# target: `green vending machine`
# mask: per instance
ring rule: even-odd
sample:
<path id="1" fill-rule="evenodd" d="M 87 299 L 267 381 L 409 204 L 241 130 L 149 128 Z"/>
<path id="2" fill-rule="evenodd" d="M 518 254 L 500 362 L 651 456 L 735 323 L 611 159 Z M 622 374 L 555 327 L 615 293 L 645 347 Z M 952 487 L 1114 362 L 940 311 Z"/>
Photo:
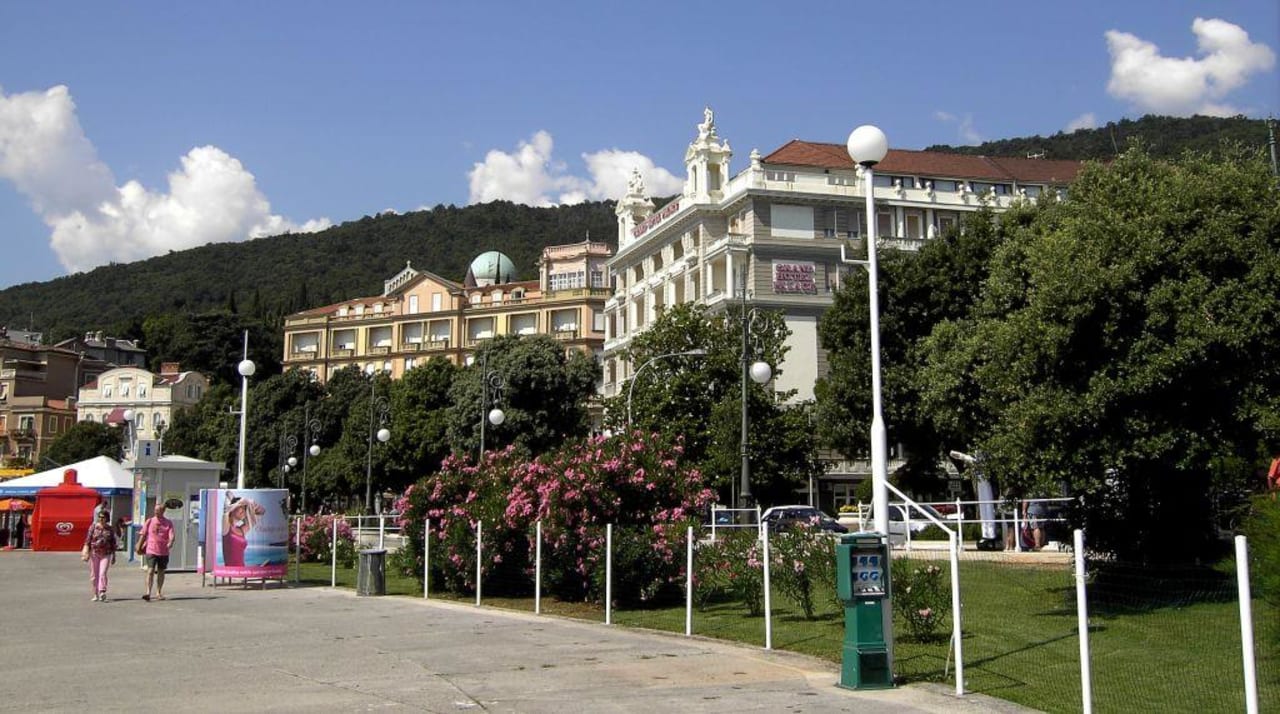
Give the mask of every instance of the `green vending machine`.
<path id="1" fill-rule="evenodd" d="M 878 533 L 857 533 L 842 536 L 836 547 L 837 569 L 837 594 L 844 604 L 845 630 L 840 686 L 852 689 L 879 689 L 893 687 L 885 629 L 890 592 L 890 557 L 887 537 Z"/>

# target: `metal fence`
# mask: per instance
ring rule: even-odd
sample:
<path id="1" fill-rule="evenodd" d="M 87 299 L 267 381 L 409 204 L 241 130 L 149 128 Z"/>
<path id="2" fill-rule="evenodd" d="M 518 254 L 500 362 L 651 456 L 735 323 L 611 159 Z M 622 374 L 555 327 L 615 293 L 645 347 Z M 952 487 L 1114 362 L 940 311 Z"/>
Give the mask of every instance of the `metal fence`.
<path id="1" fill-rule="evenodd" d="M 1061 549 L 979 551 L 974 542 L 910 539 L 893 551 L 896 599 L 906 601 L 905 587 L 934 587 L 939 613 L 929 627 L 912 627 L 898 612 L 892 658 L 895 676 L 948 683 L 959 693 L 984 693 L 1050 711 L 1280 711 L 1280 622 L 1270 615 L 1255 622 L 1247 565 L 1226 573 L 1207 569 L 1155 572 L 1149 566 L 1086 559 L 1084 533 L 1075 530 L 1071 546 Z M 737 529 L 713 522 L 704 529 L 690 528 L 678 537 L 666 532 L 668 576 L 652 593 L 637 592 L 637 574 L 622 566 L 656 537 L 651 527 L 604 524 L 584 538 L 591 548 L 583 556 L 603 571 L 595 605 L 570 603 L 571 614 L 619 624 L 730 639 L 837 659 L 844 641 L 843 609 L 834 592 L 834 537 L 814 534 L 806 544 L 754 524 Z M 561 585 L 548 580 L 541 522 L 527 533 L 492 535 L 479 522 L 446 538 L 427 520 L 421 597 L 471 597 L 477 607 L 486 603 L 543 613 L 547 594 Z M 752 600 L 708 594 L 707 581 L 727 556 L 751 563 L 759 583 Z M 359 540 L 389 540 L 391 517 L 350 517 Z M 1247 564 L 1247 545 L 1237 537 L 1237 563 Z M 338 583 L 339 562 L 333 558 L 331 584 Z M 744 551 L 725 549 L 736 538 Z"/>

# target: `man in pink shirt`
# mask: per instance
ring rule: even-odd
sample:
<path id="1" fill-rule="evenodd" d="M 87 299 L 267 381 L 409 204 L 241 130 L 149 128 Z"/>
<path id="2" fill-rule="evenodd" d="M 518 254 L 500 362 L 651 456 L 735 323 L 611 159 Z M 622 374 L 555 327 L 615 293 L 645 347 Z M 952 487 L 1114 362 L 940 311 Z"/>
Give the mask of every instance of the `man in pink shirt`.
<path id="1" fill-rule="evenodd" d="M 174 542 L 176 534 L 173 523 L 165 517 L 165 504 L 157 503 L 154 509 L 154 515 L 145 522 L 139 537 L 145 540 L 146 592 L 142 599 L 149 602 L 152 598 L 152 586 L 155 582 L 155 600 L 164 600 L 163 588 L 170 550 Z"/>

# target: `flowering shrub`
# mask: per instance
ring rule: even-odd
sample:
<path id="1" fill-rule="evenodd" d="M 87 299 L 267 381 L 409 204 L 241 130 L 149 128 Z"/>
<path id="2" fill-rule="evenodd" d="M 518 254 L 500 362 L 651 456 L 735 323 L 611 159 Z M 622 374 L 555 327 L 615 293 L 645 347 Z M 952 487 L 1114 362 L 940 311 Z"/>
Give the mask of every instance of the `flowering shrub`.
<path id="1" fill-rule="evenodd" d="M 917 563 L 907 559 L 895 559 L 892 566 L 892 598 L 894 611 L 905 623 L 912 637 L 920 643 L 937 639 L 937 629 L 950 612 L 950 593 L 942 570 L 938 565 Z"/>
<path id="2" fill-rule="evenodd" d="M 813 619 L 815 615 L 815 596 L 821 592 L 835 593 L 832 587 L 835 577 L 835 560 L 834 539 L 822 531 L 815 520 L 810 523 L 797 524 L 785 532 L 770 534 L 771 566 L 771 581 L 802 610 L 806 619 Z"/>
<path id="3" fill-rule="evenodd" d="M 603 595 L 605 524 L 615 524 L 614 593 L 621 598 L 650 599 L 681 576 L 686 525 L 710 503 L 714 494 L 704 486 L 700 472 L 679 466 L 683 452 L 680 442 L 668 443 L 657 434 L 639 435 L 587 438 L 532 461 L 521 461 L 512 449 L 486 453 L 484 462 L 475 466 L 462 457 L 446 458 L 439 472 L 411 486 L 396 504 L 409 545 L 418 555 L 417 570 L 420 575 L 424 518 L 431 518 L 433 581 L 451 589 L 464 590 L 474 588 L 475 521 L 483 521 L 486 558 L 482 566 L 486 580 L 496 568 L 511 577 L 496 578 L 501 582 L 531 582 L 534 524 L 542 521 L 544 545 L 543 574 L 548 591 L 566 599 L 600 599 Z"/>
<path id="4" fill-rule="evenodd" d="M 334 515 L 311 516 L 304 517 L 301 521 L 301 561 L 330 562 L 332 557 Z M 355 537 L 349 522 L 339 518 L 337 527 L 338 531 L 337 558 L 338 564 L 346 568 L 352 567 L 355 560 Z M 290 529 L 289 548 L 294 551 L 297 540 L 298 519 L 290 520 Z"/>
<path id="5" fill-rule="evenodd" d="M 744 605 L 751 616 L 760 616 L 763 611 L 763 556 L 757 530 L 753 528 L 726 532 L 714 542 L 701 544 L 695 557 L 694 595 L 699 607 L 704 607 L 714 599 L 726 598 Z"/>

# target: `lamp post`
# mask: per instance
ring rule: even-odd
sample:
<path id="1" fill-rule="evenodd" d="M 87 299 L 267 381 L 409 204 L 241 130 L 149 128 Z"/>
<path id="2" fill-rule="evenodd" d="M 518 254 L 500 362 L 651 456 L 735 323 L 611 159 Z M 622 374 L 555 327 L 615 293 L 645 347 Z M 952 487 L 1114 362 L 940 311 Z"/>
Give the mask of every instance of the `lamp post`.
<path id="1" fill-rule="evenodd" d="M 658 361 L 672 357 L 685 356 L 703 356 L 707 354 L 706 350 L 701 348 L 696 348 L 689 350 L 658 355 L 648 360 L 641 365 L 632 376 L 628 386 L 627 401 L 626 421 L 628 432 L 630 430 L 632 422 L 632 397 L 635 384 L 643 370 Z"/>
<path id="2" fill-rule="evenodd" d="M 131 460 L 136 460 L 135 445 L 135 427 L 134 425 L 135 413 L 133 409 L 129 408 L 124 410 L 122 414 L 125 424 L 126 449 Z"/>
<path id="3" fill-rule="evenodd" d="M 321 451 L 318 442 L 321 425 L 319 420 L 310 418 L 309 413 L 309 402 L 304 410 L 305 433 L 310 432 L 311 445 L 303 451 L 303 466 L 300 489 L 301 501 L 301 512 L 306 515 L 306 496 L 308 456 L 317 457 Z M 289 463 L 291 467 L 296 465 L 296 459 L 290 457 Z"/>
<path id="4" fill-rule="evenodd" d="M 882 409 L 882 388 L 881 384 L 876 219 L 873 194 L 874 186 L 873 167 L 887 155 L 888 148 L 887 137 L 879 128 L 871 125 L 862 125 L 853 130 L 848 138 L 846 147 L 852 160 L 864 169 L 867 230 L 867 267 L 869 279 L 869 299 L 872 375 L 872 395 L 873 411 L 870 435 L 874 522 L 876 531 L 887 534 L 889 530 L 887 479 L 887 441 Z"/>
<path id="5" fill-rule="evenodd" d="M 280 463 L 280 476 L 278 482 L 278 488 L 284 488 L 287 484 L 287 474 L 297 463 L 297 459 L 293 456 L 293 452 L 297 445 L 298 441 L 296 435 L 291 434 L 281 435 L 280 457 L 277 462 Z M 285 456 L 287 452 L 287 461 Z"/>
<path id="6" fill-rule="evenodd" d="M 371 383 L 371 400 L 369 418 L 369 429 L 366 480 L 366 492 L 365 507 L 367 512 L 373 513 L 372 500 L 372 461 L 373 445 L 375 437 L 380 442 L 385 443 L 391 438 L 391 433 L 386 427 L 390 409 L 389 399 L 385 396 L 376 397 L 376 378 L 372 378 Z M 377 415 L 379 428 L 375 435 L 374 428 L 375 411 Z M 380 512 L 380 501 L 376 511 Z"/>
<path id="7" fill-rule="evenodd" d="M 762 385 L 768 382 L 772 377 L 772 367 L 761 359 L 751 363 L 751 346 L 755 322 L 759 315 L 756 309 L 748 307 L 748 300 L 746 284 L 748 269 L 744 268 L 741 281 L 742 299 L 742 341 L 741 364 L 741 426 L 740 445 L 741 469 L 739 502 L 739 508 L 750 508 L 752 500 L 750 485 L 749 440 L 749 406 L 748 397 L 749 383 L 748 379 Z"/>
<path id="8" fill-rule="evenodd" d="M 490 372 L 487 364 L 488 352 L 481 360 L 482 372 L 482 390 L 479 452 L 478 463 L 482 460 L 485 449 L 485 427 L 486 421 L 494 426 L 499 426 L 505 422 L 505 413 L 495 405 L 500 398 L 505 385 L 505 380 L 501 374 L 496 372 Z M 489 404 L 494 404 L 493 408 L 485 412 Z M 492 398 L 490 392 L 494 393 Z"/>
<path id="9" fill-rule="evenodd" d="M 244 334 L 244 359 L 237 365 L 237 370 L 242 378 L 242 390 L 241 401 L 237 482 L 237 490 L 245 489 L 246 461 L 247 418 L 249 378 L 254 375 L 256 368 L 254 362 L 248 359 L 248 330 Z"/>

